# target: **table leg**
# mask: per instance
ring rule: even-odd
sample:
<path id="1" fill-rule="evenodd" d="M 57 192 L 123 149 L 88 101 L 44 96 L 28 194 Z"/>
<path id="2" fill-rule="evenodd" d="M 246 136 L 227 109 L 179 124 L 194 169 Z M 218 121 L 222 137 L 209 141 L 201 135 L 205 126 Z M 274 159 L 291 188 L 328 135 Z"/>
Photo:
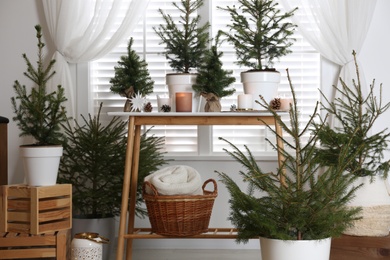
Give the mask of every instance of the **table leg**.
<path id="1" fill-rule="evenodd" d="M 129 117 L 128 128 L 128 137 L 126 151 L 126 156 L 124 174 L 122 194 L 120 221 L 118 236 L 118 240 L 116 260 L 123 260 L 125 238 L 124 237 L 126 229 L 126 218 L 128 210 L 128 203 L 130 191 L 130 184 L 131 170 L 133 159 L 134 135 L 134 129 L 135 117 Z"/>
<path id="2" fill-rule="evenodd" d="M 128 222 L 128 234 L 132 234 L 134 231 L 135 213 L 137 193 L 138 173 L 139 164 L 140 146 L 141 132 L 140 130 L 141 128 L 138 124 L 135 128 L 134 140 L 133 153 L 133 161 L 131 178 L 130 187 L 130 198 Z M 132 250 L 133 238 L 127 238 L 126 260 L 132 260 Z"/>
<path id="3" fill-rule="evenodd" d="M 278 152 L 277 150 L 278 158 L 278 165 L 279 167 L 282 171 L 282 173 L 280 177 L 280 181 L 281 185 L 285 186 L 287 185 L 285 181 L 285 174 L 286 174 L 284 165 L 285 158 L 283 152 L 283 150 L 284 144 L 282 139 L 283 133 L 282 127 L 280 125 L 278 121 L 280 119 L 276 118 L 275 117 L 275 122 L 276 142 L 277 146 Z"/>

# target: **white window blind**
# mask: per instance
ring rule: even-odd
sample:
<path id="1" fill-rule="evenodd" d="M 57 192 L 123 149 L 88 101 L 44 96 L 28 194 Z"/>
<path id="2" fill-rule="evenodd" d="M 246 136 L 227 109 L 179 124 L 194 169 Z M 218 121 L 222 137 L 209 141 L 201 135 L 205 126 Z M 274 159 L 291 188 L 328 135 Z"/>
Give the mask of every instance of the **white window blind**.
<path id="1" fill-rule="evenodd" d="M 272 150 L 265 141 L 264 136 L 272 140 L 274 136 L 265 127 L 253 126 L 214 126 L 209 130 L 204 131 L 205 127 L 189 126 L 155 126 L 150 133 L 165 137 L 165 145 L 167 153 L 186 155 L 195 155 L 224 154 L 222 149 L 228 147 L 226 143 L 217 139 L 222 136 L 241 148 L 244 145 L 248 145 L 251 151 L 260 153 L 264 152 L 268 153 Z M 290 90 L 286 75 L 286 69 L 288 67 L 296 93 L 303 122 L 307 121 L 309 115 L 313 110 L 316 102 L 319 98 L 320 66 L 320 56 L 298 33 L 294 36 L 297 40 L 292 49 L 293 53 L 283 58 L 275 64 L 275 68 L 281 72 L 282 78 L 279 88 L 279 97 L 290 96 Z M 164 22 L 157 10 L 161 8 L 177 19 L 180 14 L 172 4 L 173 1 L 180 2 L 179 0 L 150 0 L 146 14 L 134 33 L 130 36 L 134 38 L 133 47 L 141 57 L 145 59 L 148 64 L 149 73 L 155 82 L 153 94 L 147 97 L 154 107 L 154 111 L 157 111 L 157 95 L 169 94 L 165 83 L 165 75 L 172 72 L 162 53 L 165 47 L 160 44 L 160 39 L 155 33 L 153 28 Z M 99 105 L 103 101 L 103 118 L 110 111 L 122 111 L 125 100 L 118 95 L 110 92 L 110 78 L 114 76 L 114 68 L 121 55 L 126 55 L 126 50 L 128 39 L 126 39 L 109 54 L 102 58 L 90 63 L 90 82 L 95 113 Z M 201 14 L 203 19 L 208 19 L 211 25 L 211 35 L 215 35 L 219 29 L 225 30 L 227 25 L 230 21 L 229 13 L 219 10 L 218 6 L 225 7 L 237 4 L 237 0 L 206 0 Z M 232 46 L 225 42 L 220 49 L 224 54 L 222 59 L 225 69 L 233 70 L 236 81 L 233 86 L 236 90 L 236 94 L 222 99 L 222 110 L 229 110 L 231 105 L 237 103 L 237 95 L 244 92 L 240 80 L 240 72 L 247 70 L 249 68 L 240 68 L 234 63 L 236 59 L 235 52 Z"/>

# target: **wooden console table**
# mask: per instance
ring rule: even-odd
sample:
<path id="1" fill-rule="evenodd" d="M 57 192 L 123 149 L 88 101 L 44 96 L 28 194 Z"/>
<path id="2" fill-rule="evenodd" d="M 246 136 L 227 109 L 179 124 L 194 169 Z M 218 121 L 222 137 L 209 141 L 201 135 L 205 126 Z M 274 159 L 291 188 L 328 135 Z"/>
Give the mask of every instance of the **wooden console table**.
<path id="1" fill-rule="evenodd" d="M 126 152 L 126 156 L 123 185 L 122 199 L 117 251 L 116 260 L 123 260 L 125 239 L 127 239 L 126 260 L 132 260 L 132 243 L 133 239 L 158 238 L 169 238 L 151 233 L 150 229 L 134 228 L 137 185 L 140 147 L 141 130 L 141 126 L 146 125 L 264 125 L 264 122 L 269 125 L 275 125 L 275 129 L 278 135 L 282 135 L 282 130 L 275 119 L 270 113 L 262 112 L 231 112 L 209 113 L 146 113 L 110 112 L 109 116 L 126 116 L 129 118 L 128 123 L 128 138 Z M 236 238 L 236 233 L 234 229 L 225 228 L 215 229 L 210 228 L 208 233 L 195 236 L 188 238 L 228 238 L 232 239 Z M 280 166 L 283 160 L 281 153 L 278 153 L 278 162 Z M 128 223 L 128 228 L 126 233 L 126 215 L 129 210 Z M 282 147 L 282 141 L 277 137 L 277 143 L 278 147 Z M 262 118 L 263 122 L 258 119 Z"/>

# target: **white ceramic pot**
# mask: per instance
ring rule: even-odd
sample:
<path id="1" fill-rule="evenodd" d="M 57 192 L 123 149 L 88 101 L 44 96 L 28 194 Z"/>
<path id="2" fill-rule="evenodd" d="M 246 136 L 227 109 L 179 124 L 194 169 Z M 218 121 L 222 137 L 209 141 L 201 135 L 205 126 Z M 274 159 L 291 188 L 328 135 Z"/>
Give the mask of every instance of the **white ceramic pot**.
<path id="1" fill-rule="evenodd" d="M 244 93 L 247 94 L 252 94 L 253 98 L 253 109 L 257 110 L 261 110 L 262 108 L 256 101 L 260 101 L 260 95 L 264 97 L 265 101 L 269 103 L 272 99 L 276 97 L 278 93 L 278 88 L 280 81 L 281 77 L 279 71 L 271 71 L 273 72 L 265 71 L 250 71 L 246 72 L 241 72 L 241 82 L 243 83 Z"/>
<path id="2" fill-rule="evenodd" d="M 329 260 L 330 254 L 331 242 L 331 238 L 328 238 L 320 240 L 281 240 L 264 238 L 260 238 L 260 243 L 262 260 Z"/>
<path id="3" fill-rule="evenodd" d="M 63 153 L 63 146 L 20 146 L 20 155 L 23 159 L 23 162 L 26 180 L 28 185 L 33 186 L 51 186 L 56 184 L 60 159 Z"/>
<path id="4" fill-rule="evenodd" d="M 350 202 L 349 206 L 354 207 L 362 207 L 362 219 L 355 222 L 353 227 L 346 230 L 343 234 L 357 236 L 372 236 L 377 237 L 389 235 L 390 223 L 390 198 L 387 181 L 379 177 L 374 178 L 373 182 L 370 181 L 370 177 L 361 177 L 356 180 L 355 185 L 364 184 L 361 188 L 357 190 L 355 198 Z"/>
<path id="5" fill-rule="evenodd" d="M 95 260 L 103 260 L 103 244 L 100 242 L 102 241 L 97 233 L 77 233 L 74 237 L 71 243 L 71 260 L 80 260 L 84 259 Z"/>
<path id="6" fill-rule="evenodd" d="M 112 259 L 112 255 L 114 254 L 115 245 L 114 241 L 115 241 L 115 217 L 105 218 L 95 218 L 91 219 L 85 218 L 78 218 L 74 216 L 72 220 L 72 238 L 78 233 L 96 233 L 108 239 L 110 243 L 106 244 L 103 244 L 103 260 L 108 260 Z"/>
<path id="7" fill-rule="evenodd" d="M 192 112 L 199 112 L 200 100 L 200 96 L 193 90 L 192 85 L 196 83 L 196 80 L 197 74 L 167 74 L 166 77 L 166 83 L 168 86 L 169 95 L 171 99 L 172 109 L 173 113 L 174 112 L 176 111 L 176 107 L 175 94 L 178 92 L 191 92 L 192 94 Z"/>

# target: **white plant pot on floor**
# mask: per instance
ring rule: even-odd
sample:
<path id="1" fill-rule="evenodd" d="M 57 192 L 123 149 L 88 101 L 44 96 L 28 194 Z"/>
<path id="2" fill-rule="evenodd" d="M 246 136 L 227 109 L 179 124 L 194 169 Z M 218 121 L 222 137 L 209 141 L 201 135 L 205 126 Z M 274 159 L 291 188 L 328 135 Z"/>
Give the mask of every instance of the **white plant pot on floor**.
<path id="1" fill-rule="evenodd" d="M 51 186 L 56 184 L 57 180 L 59 165 L 63 150 L 63 146 L 20 146 L 20 155 L 23 160 L 25 175 L 27 184 L 31 186 Z"/>
<path id="2" fill-rule="evenodd" d="M 169 95 L 171 99 L 172 109 L 171 111 L 174 112 L 176 111 L 176 105 L 175 96 L 177 92 L 191 92 L 192 94 L 192 112 L 199 112 L 200 100 L 200 96 L 193 90 L 192 85 L 196 83 L 196 80 L 197 74 L 167 74 L 166 77 L 166 83 L 168 86 Z"/>
<path id="3" fill-rule="evenodd" d="M 331 243 L 331 238 L 324 239 L 320 240 L 281 240 L 264 238 L 260 238 L 260 243 L 262 260 L 329 260 Z"/>
<path id="4" fill-rule="evenodd" d="M 362 219 L 356 221 L 353 227 L 346 230 L 343 234 L 355 236 L 365 236 L 380 237 L 389 235 L 390 223 L 390 193 L 387 180 L 377 177 L 374 178 L 373 182 L 370 181 L 370 177 L 361 177 L 356 180 L 355 185 L 364 184 L 361 188 L 357 190 L 355 198 L 350 202 L 349 206 L 354 207 L 362 207 L 361 215 Z"/>
<path id="5" fill-rule="evenodd" d="M 278 93 L 278 88 L 280 81 L 281 75 L 280 77 L 280 72 L 276 71 L 250 71 L 246 72 L 241 72 L 241 81 L 243 84 L 244 94 L 252 94 L 253 98 L 253 109 L 257 110 L 261 110 L 263 108 L 255 102 L 260 100 L 260 94 L 265 100 L 268 104 L 272 99 L 276 97 Z"/>

